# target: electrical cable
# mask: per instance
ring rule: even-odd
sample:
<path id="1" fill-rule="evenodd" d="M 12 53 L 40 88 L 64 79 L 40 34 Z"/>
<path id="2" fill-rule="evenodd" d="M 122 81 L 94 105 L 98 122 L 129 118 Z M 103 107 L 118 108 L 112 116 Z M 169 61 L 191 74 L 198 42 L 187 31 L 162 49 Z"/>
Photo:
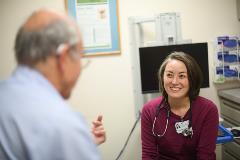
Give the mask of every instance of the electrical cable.
<path id="1" fill-rule="evenodd" d="M 126 147 L 133 132 L 136 127 L 136 126 L 139 121 L 141 116 L 141 113 L 140 110 L 137 118 L 130 132 L 124 145 L 122 149 L 115 160 L 119 160 L 119 159 L 124 151 Z"/>

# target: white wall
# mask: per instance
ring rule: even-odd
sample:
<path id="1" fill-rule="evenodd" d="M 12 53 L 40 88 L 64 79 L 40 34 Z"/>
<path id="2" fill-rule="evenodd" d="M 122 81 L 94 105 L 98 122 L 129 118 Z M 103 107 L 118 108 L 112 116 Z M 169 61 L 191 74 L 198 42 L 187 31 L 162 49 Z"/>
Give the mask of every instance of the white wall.
<path id="1" fill-rule="evenodd" d="M 77 110 L 83 113 L 89 122 L 96 117 L 98 113 L 103 114 L 105 126 L 107 133 L 107 142 L 100 147 L 101 152 L 104 160 L 112 160 L 116 158 L 126 139 L 135 120 L 135 116 L 132 86 L 132 77 L 130 59 L 130 46 L 129 41 L 128 16 L 152 16 L 155 14 L 163 12 L 179 12 L 181 16 L 182 28 L 182 35 L 184 39 L 191 39 L 195 42 L 209 42 L 209 59 L 210 67 L 212 66 L 213 52 L 213 47 L 211 43 L 216 36 L 228 34 L 232 35 L 240 33 L 240 25 L 237 19 L 236 0 L 180 0 L 119 0 L 119 12 L 121 36 L 121 44 L 122 52 L 120 56 L 91 57 L 89 66 L 84 70 L 69 102 Z M 0 67 L 0 79 L 4 79 L 9 76 L 16 64 L 14 58 L 13 48 L 14 38 L 18 28 L 28 15 L 36 8 L 45 6 L 54 8 L 64 11 L 64 4 L 63 0 L 23 0 L 19 1 L 15 0 L 0 0 L 0 36 L 0 46 L 1 50 Z M 140 126 L 138 125 L 133 136 L 123 155 L 122 159 L 127 160 L 140 160 L 141 155 L 140 150 Z M 239 82 L 235 83 L 230 83 L 223 85 L 218 85 L 210 84 L 210 88 L 201 90 L 201 95 L 210 98 L 217 104 L 219 103 L 216 90 L 220 88 L 227 88 L 236 86 L 240 86 Z"/>

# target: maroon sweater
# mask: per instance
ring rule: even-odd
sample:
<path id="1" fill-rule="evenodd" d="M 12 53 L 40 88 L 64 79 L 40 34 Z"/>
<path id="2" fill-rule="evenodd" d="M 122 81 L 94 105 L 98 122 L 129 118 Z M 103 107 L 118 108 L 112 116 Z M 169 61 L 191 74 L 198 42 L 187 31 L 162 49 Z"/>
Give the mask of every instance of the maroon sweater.
<path id="1" fill-rule="evenodd" d="M 160 103 L 163 97 L 159 97 L 145 104 L 142 111 L 141 120 L 141 128 L 142 150 L 142 160 L 152 160 L 158 156 L 160 160 L 216 160 L 215 150 L 216 146 L 216 141 L 218 129 L 219 117 L 217 108 L 215 104 L 209 100 L 199 96 L 192 103 L 192 122 L 193 134 L 192 138 L 185 137 L 181 134 L 177 134 L 175 127 L 175 123 L 184 120 L 184 121 L 189 119 L 189 110 L 186 114 L 182 120 L 179 116 L 171 112 L 170 115 L 168 127 L 166 132 L 164 136 L 157 139 L 152 132 L 152 127 L 156 112 L 156 108 Z M 156 121 L 155 126 L 155 133 L 160 134 L 164 132 L 166 122 L 167 112 L 166 106 L 165 108 L 160 109 L 160 113 Z M 159 148 L 158 154 L 157 152 L 157 143 Z"/>

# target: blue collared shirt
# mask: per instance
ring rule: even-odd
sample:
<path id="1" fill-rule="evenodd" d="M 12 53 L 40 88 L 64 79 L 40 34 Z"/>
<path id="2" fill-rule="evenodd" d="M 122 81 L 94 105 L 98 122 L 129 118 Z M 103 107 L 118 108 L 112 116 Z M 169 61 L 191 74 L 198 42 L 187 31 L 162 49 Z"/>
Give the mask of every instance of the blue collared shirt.
<path id="1" fill-rule="evenodd" d="M 8 80 L 0 82 L 0 159 L 4 160 L 8 159 L 13 160 L 99 160 L 100 156 L 96 146 L 91 135 L 90 130 L 81 115 L 77 114 L 66 104 L 64 100 L 54 87 L 38 72 L 25 66 L 19 66 Z"/>

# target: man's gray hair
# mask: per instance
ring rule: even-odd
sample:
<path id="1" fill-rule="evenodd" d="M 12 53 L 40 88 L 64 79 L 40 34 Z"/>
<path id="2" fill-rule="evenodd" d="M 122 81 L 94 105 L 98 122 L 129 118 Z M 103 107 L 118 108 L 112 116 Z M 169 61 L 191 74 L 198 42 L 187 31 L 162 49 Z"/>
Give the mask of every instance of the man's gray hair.
<path id="1" fill-rule="evenodd" d="M 15 53 L 16 59 L 18 64 L 33 65 L 37 63 L 38 62 L 46 60 L 47 57 L 55 53 L 57 49 L 60 44 L 68 44 L 72 46 L 76 45 L 79 41 L 79 39 L 76 28 L 73 26 L 62 20 L 57 20 L 50 23 L 46 26 L 38 29 L 26 29 L 25 27 L 21 27 L 18 32 L 16 37 L 15 44 Z"/>

